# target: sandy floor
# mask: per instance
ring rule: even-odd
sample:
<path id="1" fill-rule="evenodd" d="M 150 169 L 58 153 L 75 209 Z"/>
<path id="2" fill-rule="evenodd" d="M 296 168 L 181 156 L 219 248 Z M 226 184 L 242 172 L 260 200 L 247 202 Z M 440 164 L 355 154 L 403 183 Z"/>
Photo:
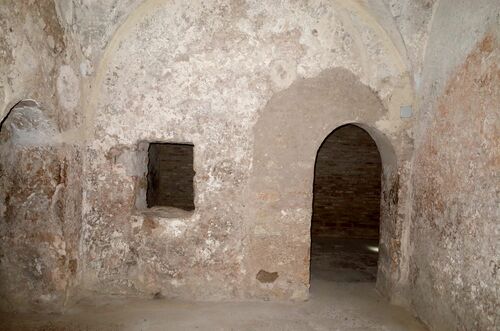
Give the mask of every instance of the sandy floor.
<path id="1" fill-rule="evenodd" d="M 407 312 L 400 308 L 388 304 L 375 290 L 373 281 L 376 270 L 376 255 L 364 247 L 372 243 L 341 242 L 318 242 L 313 246 L 312 263 L 311 296 L 309 301 L 297 303 L 259 302 L 218 303 L 188 302 L 161 299 L 153 300 L 110 299 L 81 303 L 63 315 L 0 315 L 0 330 L 241 330 L 360 330 L 408 331 L 427 330 Z M 327 248 L 323 254 L 319 248 Z M 332 249 L 340 253 L 334 255 Z"/>

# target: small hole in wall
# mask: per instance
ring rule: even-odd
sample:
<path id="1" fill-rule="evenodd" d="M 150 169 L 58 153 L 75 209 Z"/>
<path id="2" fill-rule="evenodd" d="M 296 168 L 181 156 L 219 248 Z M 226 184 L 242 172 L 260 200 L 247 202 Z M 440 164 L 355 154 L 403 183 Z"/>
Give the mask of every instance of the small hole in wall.
<path id="1" fill-rule="evenodd" d="M 190 144 L 166 143 L 151 143 L 148 148 L 147 205 L 149 208 L 158 206 L 167 207 L 173 207 L 189 211 L 194 210 L 194 194 L 193 179 L 195 173 L 193 167 L 193 150 L 194 146 Z"/>

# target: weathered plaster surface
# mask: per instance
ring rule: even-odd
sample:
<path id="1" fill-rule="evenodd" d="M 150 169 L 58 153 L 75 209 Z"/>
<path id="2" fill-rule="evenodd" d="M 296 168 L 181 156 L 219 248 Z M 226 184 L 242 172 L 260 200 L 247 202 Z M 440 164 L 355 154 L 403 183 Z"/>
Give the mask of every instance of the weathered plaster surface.
<path id="1" fill-rule="evenodd" d="M 426 46 L 420 83 L 417 89 L 419 109 L 418 125 L 422 132 L 431 119 L 437 98 L 441 95 L 450 78 L 461 65 L 465 62 L 465 58 L 473 51 L 477 44 L 485 35 L 489 31 L 498 31 L 500 22 L 499 16 L 500 6 L 496 0 L 483 0 L 475 1 L 473 5 L 468 1 L 457 1 L 441 0 L 436 3 Z M 415 140 L 423 137 L 423 133 L 415 136 Z"/>
<path id="2" fill-rule="evenodd" d="M 0 235 L 2 239 L 0 243 L 0 291 L 1 295 L 0 306 L 1 310 L 15 310 L 20 311 L 30 309 L 54 310 L 62 306 L 71 290 L 78 266 L 78 240 L 80 231 L 81 201 L 78 169 L 80 169 L 81 157 L 78 149 L 73 146 L 62 143 L 56 125 L 35 102 L 25 101 L 18 104 L 11 111 L 7 120 L 3 122 L 0 134 L 0 220 Z"/>
<path id="3" fill-rule="evenodd" d="M 21 100 L 30 98 L 51 106 L 55 104 L 54 96 L 57 65 L 56 57 L 60 56 L 66 47 L 64 36 L 56 16 L 54 5 L 51 1 L 43 1 L 30 3 L 26 1 L 3 1 L 0 5 L 0 66 L 2 73 L 0 84 L 0 98 L 1 120 L 14 105 Z"/>
<path id="4" fill-rule="evenodd" d="M 412 103 L 412 95 L 404 60 L 379 27 L 366 22 L 360 7 L 344 2 L 306 6 L 302 3 L 205 2 L 200 3 L 148 1 L 137 9 L 142 15 L 131 14 L 109 43 L 98 68 L 85 113 L 88 138 L 85 167 L 83 257 L 82 283 L 86 289 L 112 293 L 130 293 L 149 295 L 160 292 L 164 295 L 214 299 L 240 297 L 281 298 L 305 298 L 307 294 L 312 173 L 298 167 L 296 176 L 303 176 L 300 191 L 305 195 L 292 210 L 284 209 L 278 214 L 268 214 L 267 222 L 277 237 L 257 237 L 254 196 L 267 195 L 266 191 L 252 185 L 253 181 L 268 178 L 264 171 L 254 169 L 256 162 L 277 162 L 272 155 L 262 154 L 254 139 L 254 127 L 269 111 L 267 106 L 273 96 L 301 81 L 306 82 L 336 67 L 345 67 L 350 83 L 369 91 L 362 81 L 376 91 L 370 95 L 384 111 L 370 114 L 367 103 L 348 116 L 332 113 L 328 128 L 320 128 L 321 136 L 311 140 L 306 131 L 302 137 L 318 143 L 299 150 L 310 157 L 307 167 L 312 169 L 315 154 L 321 140 L 342 121 L 358 121 L 379 130 L 396 143 L 401 160 L 408 159 L 411 142 L 411 121 L 399 120 L 399 102 Z M 195 146 L 195 212 L 180 218 L 161 213 L 142 213 L 146 170 L 142 141 L 192 142 Z M 394 221 L 387 239 L 388 260 L 398 261 L 400 221 Z M 279 277 L 271 284 L 260 284 L 255 277 L 261 269 L 271 273 L 279 270 Z M 330 105 L 309 96 L 307 108 L 319 121 L 322 107 Z M 389 289 L 397 283 L 397 266 L 392 269 L 383 284 L 382 288 Z M 284 234 L 283 214 L 293 224 L 298 223 L 298 231 Z M 357 99 L 345 93 L 334 100 L 345 103 Z M 334 79 L 325 83 L 331 87 L 346 83 Z M 389 173 L 393 181 L 397 170 L 394 163 Z M 285 203 L 287 196 L 278 195 L 273 198 Z M 280 143 L 271 135 L 269 143 Z M 356 116 L 357 110 L 367 115 Z"/>
<path id="5" fill-rule="evenodd" d="M 413 302 L 417 310 L 438 330 L 471 329 L 494 330 L 500 318 L 498 310 L 499 268 L 499 240 L 498 235 L 500 214 L 498 190 L 500 150 L 500 118 L 499 113 L 500 95 L 498 87 L 500 83 L 499 44 L 495 37 L 488 35 L 469 56 L 466 61 L 451 78 L 442 96 L 438 99 L 436 112 L 429 128 L 429 132 L 417 151 L 414 178 L 414 222 L 411 235 L 413 251 L 410 268 L 410 274 Z M 427 304 L 429 296 L 433 298 L 432 305 Z"/>
<path id="6" fill-rule="evenodd" d="M 67 34 L 71 35 L 74 39 L 77 47 L 82 56 L 78 65 L 80 69 L 82 76 L 92 76 L 95 66 L 103 52 L 116 30 L 131 13 L 144 1 L 140 0 L 54 0 L 60 22 Z"/>
<path id="7" fill-rule="evenodd" d="M 499 25 L 500 5 L 495 1 L 479 1 L 474 3 L 474 10 L 470 10 L 470 1 L 440 1 L 434 18 L 424 65 L 422 88 L 419 92 L 421 109 L 416 134 L 417 144 L 413 168 L 413 212 L 410 236 L 411 240 L 409 277 L 411 305 L 419 316 L 434 330 L 495 330 L 500 320 L 498 312 L 500 285 L 498 271 L 500 200 L 498 190 L 500 114 Z"/>
<path id="8" fill-rule="evenodd" d="M 423 61 L 430 29 L 432 24 L 433 13 L 438 8 L 439 0 L 383 0 L 388 10 L 393 16 L 398 32 L 403 40 L 407 56 L 412 68 L 413 83 L 417 89 L 420 87 L 422 71 Z M 378 3 L 376 0 L 374 3 Z"/>
<path id="9" fill-rule="evenodd" d="M 247 231 L 253 234 L 246 249 L 247 270 L 262 268 L 266 270 L 279 271 L 280 277 L 272 290 L 284 292 L 293 291 L 291 297 L 306 297 L 309 281 L 309 256 L 313 174 L 316 153 L 323 140 L 336 128 L 347 123 L 358 123 L 370 133 L 378 144 L 384 165 L 381 228 L 381 248 L 378 285 L 382 292 L 392 297 L 398 284 L 399 271 L 396 265 L 400 259 L 400 238 L 404 212 L 397 216 L 398 202 L 393 203 L 394 196 L 399 195 L 398 188 L 394 189 L 400 174 L 398 167 L 403 168 L 411 145 L 403 130 L 399 136 L 390 137 L 387 132 L 383 135 L 384 128 L 377 128 L 378 120 L 387 116 L 387 111 L 373 91 L 359 82 L 353 74 L 344 69 L 333 69 L 313 78 L 297 81 L 288 89 L 276 94 L 269 102 L 254 128 L 254 160 L 247 192 L 248 210 Z M 263 295 L 271 288 L 255 286 Z M 404 197 L 399 203 L 404 206 Z"/>
<path id="10" fill-rule="evenodd" d="M 432 0 L 405 1 L 286 1 L 47 0 L 41 1 L 5 1 L 0 4 L 0 107 L 2 123 L 1 136 L 1 261 L 3 309 L 56 308 L 82 295 L 100 293 L 215 300 L 240 298 L 305 299 L 308 293 L 309 234 L 314 156 L 322 140 L 339 125 L 352 122 L 368 131 L 376 141 L 382 156 L 381 246 L 378 288 L 393 301 L 410 306 L 434 329 L 493 328 L 498 295 L 490 289 L 498 289 L 494 245 L 498 214 L 498 197 L 494 185 L 498 143 L 498 74 L 498 2 L 493 0 L 464 1 Z M 195 211 L 191 213 L 165 208 L 145 210 L 147 143 L 160 141 L 194 143 Z M 413 118 L 400 119 L 399 107 L 413 105 Z"/>
<path id="11" fill-rule="evenodd" d="M 1 234 L 0 255 L 0 305 L 2 310 L 18 310 L 35 309 L 56 310 L 62 306 L 71 290 L 78 266 L 77 253 L 81 208 L 80 186 L 78 173 L 81 169 L 81 156 L 79 149 L 67 138 L 75 135 L 66 133 L 79 125 L 78 107 L 79 101 L 79 81 L 70 64 L 73 54 L 68 48 L 69 43 L 58 20 L 56 9 L 52 1 L 3 1 L 0 5 L 0 118 L 0 155 L 0 230 Z"/>

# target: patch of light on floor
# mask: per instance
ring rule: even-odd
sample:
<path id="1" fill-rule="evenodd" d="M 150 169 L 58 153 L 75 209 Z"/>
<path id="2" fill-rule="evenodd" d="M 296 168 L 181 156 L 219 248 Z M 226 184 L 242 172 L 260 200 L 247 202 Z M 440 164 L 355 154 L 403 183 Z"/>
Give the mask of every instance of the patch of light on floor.
<path id="1" fill-rule="evenodd" d="M 378 246 L 373 246 L 367 245 L 366 248 L 371 251 L 373 252 L 377 252 L 378 254 L 379 250 Z"/>

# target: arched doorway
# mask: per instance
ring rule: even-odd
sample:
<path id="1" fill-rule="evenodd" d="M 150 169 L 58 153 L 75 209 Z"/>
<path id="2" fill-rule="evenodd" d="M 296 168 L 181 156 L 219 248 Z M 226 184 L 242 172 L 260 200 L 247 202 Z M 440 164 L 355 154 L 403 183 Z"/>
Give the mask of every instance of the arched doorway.
<path id="1" fill-rule="evenodd" d="M 402 245 L 405 241 L 403 224 L 408 214 L 406 208 L 398 208 L 406 205 L 407 175 L 402 168 L 410 156 L 409 149 L 403 127 L 389 130 L 384 124 L 387 112 L 377 95 L 354 75 L 343 69 L 328 70 L 316 77 L 298 81 L 269 100 L 263 113 L 254 127 L 254 141 L 252 169 L 244 201 L 247 226 L 254 234 L 248 238 L 247 252 L 245 260 L 249 282 L 254 284 L 252 294 L 256 297 L 289 297 L 300 299 L 309 297 L 310 281 L 310 259 L 314 169 L 318 150 L 325 138 L 337 128 L 347 124 L 353 124 L 367 132 L 376 143 L 382 162 L 380 212 L 380 230 L 379 253 L 376 282 L 377 291 L 391 298 L 395 295 L 401 280 Z M 277 274 L 278 278 L 273 283 L 262 283 L 257 276 L 261 270 Z"/>
<path id="2" fill-rule="evenodd" d="M 328 135 L 318 149 L 315 166 L 313 192 L 313 206 L 311 228 L 311 280 L 318 279 L 343 282 L 372 282 L 376 280 L 377 272 L 378 250 L 380 221 L 381 183 L 382 162 L 376 143 L 365 130 L 355 125 L 349 124 L 338 128 Z"/>

